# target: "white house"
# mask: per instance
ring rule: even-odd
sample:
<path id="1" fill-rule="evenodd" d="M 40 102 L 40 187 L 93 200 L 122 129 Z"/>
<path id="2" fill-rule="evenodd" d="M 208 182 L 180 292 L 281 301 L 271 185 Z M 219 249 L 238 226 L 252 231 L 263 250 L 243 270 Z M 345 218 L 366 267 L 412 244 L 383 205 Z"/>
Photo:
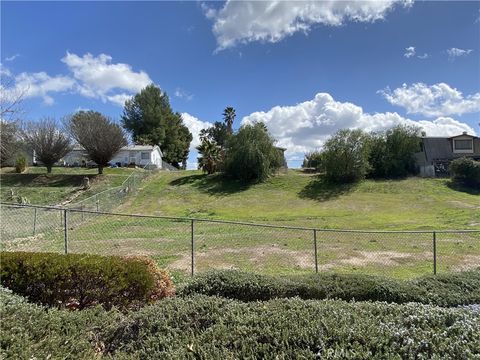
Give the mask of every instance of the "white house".
<path id="1" fill-rule="evenodd" d="M 120 166 L 125 166 L 134 165 L 142 167 L 147 166 L 153 168 L 162 169 L 162 157 L 163 155 L 158 145 L 153 146 L 151 145 L 132 145 L 130 146 L 122 147 L 118 153 L 111 159 L 110 163 Z M 67 166 L 81 166 L 88 163 L 89 161 L 88 155 L 83 148 L 79 146 L 75 146 L 73 150 L 66 155 L 63 159 L 63 164 Z"/>

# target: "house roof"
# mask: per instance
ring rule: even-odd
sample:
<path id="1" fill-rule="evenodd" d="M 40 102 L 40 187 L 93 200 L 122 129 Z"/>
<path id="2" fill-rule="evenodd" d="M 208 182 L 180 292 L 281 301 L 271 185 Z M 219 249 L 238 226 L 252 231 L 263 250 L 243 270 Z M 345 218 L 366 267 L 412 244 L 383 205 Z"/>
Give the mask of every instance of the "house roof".
<path id="1" fill-rule="evenodd" d="M 119 150 L 138 151 L 151 151 L 158 147 L 156 144 L 155 146 L 149 145 L 130 145 L 128 146 L 123 147 Z M 83 147 L 79 145 L 75 145 L 72 150 L 75 151 L 84 151 L 84 149 Z M 162 151 L 159 148 L 160 152 Z"/>
<path id="2" fill-rule="evenodd" d="M 423 138 L 424 150 L 427 160 L 436 159 L 441 159 L 450 158 L 452 153 L 451 144 L 448 138 L 436 138 L 430 137 L 432 138 Z"/>

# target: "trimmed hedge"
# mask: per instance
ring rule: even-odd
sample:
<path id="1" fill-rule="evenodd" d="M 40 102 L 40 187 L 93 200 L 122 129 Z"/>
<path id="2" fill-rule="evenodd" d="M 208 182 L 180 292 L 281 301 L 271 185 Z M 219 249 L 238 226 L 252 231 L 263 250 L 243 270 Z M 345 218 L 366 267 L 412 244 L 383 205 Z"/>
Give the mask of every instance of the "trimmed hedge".
<path id="1" fill-rule="evenodd" d="M 286 298 L 298 296 L 303 299 L 330 299 L 383 301 L 396 303 L 417 302 L 442 306 L 453 306 L 480 303 L 480 270 L 423 277 L 417 279 L 406 281 L 391 279 L 375 276 L 351 274 L 320 274 L 286 277 L 261 275 L 231 270 L 208 272 L 197 276 L 183 287 L 180 291 L 181 295 L 186 296 L 194 294 L 200 294 L 218 296 L 245 301 L 269 300 L 276 298 Z"/>
<path id="2" fill-rule="evenodd" d="M 244 303 L 233 300 L 198 296 L 187 298 L 173 298 L 143 308 L 118 325 L 105 333 L 106 353 L 118 359 L 318 359 L 472 359 L 480 353 L 480 317 L 472 311 L 460 309 L 450 309 L 418 304 L 354 303 L 331 300 L 318 301 L 294 299 L 280 299 L 263 302 Z"/>
<path id="3" fill-rule="evenodd" d="M 120 359 L 289 359 L 294 358 L 311 359 L 315 358 L 328 359 L 473 359 L 480 355 L 480 314 L 471 310 L 446 308 L 417 304 L 356 303 L 333 300 L 318 301 L 294 299 L 281 299 L 262 302 L 243 303 L 238 301 L 199 295 L 186 298 L 172 297 L 137 311 L 123 313 L 98 307 L 72 312 L 28 303 L 21 297 L 0 287 L 0 359 L 89 359 L 102 357 Z"/>
<path id="4" fill-rule="evenodd" d="M 151 259 L 144 257 L 123 257 L 73 254 L 65 255 L 50 253 L 2 252 L 0 278 L 2 286 L 10 289 L 15 293 L 25 296 L 31 301 L 45 305 L 63 308 L 81 309 L 99 304 L 108 309 L 114 306 L 121 308 L 128 308 L 141 306 L 174 294 L 173 285 L 167 273 L 159 269 Z"/>

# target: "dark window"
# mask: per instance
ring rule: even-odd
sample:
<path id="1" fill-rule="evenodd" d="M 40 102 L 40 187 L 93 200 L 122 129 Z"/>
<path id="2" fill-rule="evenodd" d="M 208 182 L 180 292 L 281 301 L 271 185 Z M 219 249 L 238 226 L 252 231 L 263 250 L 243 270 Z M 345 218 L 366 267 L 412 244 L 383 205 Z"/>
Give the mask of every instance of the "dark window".
<path id="1" fill-rule="evenodd" d="M 455 150 L 472 150 L 473 148 L 473 141 L 470 139 L 466 140 L 455 140 L 454 142 L 454 146 Z"/>

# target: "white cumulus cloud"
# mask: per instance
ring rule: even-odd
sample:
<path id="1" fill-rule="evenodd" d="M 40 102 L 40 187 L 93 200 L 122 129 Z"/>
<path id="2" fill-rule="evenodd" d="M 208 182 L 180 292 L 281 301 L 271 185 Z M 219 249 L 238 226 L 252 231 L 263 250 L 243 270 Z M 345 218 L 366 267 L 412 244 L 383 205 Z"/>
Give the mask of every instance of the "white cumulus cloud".
<path id="1" fill-rule="evenodd" d="M 394 105 L 400 106 L 406 109 L 407 113 L 416 114 L 420 114 L 430 117 L 439 116 L 460 115 L 466 113 L 476 112 L 480 111 L 480 93 L 465 96 L 458 90 L 445 83 L 438 83 L 430 86 L 423 83 L 415 83 L 411 85 L 404 84 L 400 87 L 393 90 L 388 88 L 378 91 L 387 101 Z"/>
<path id="2" fill-rule="evenodd" d="M 213 21 L 213 32 L 217 41 L 217 50 L 229 48 L 241 43 L 247 43 L 257 41 L 275 43 L 297 32 L 307 32 L 313 27 L 318 24 L 330 26 L 339 26 L 348 21 L 361 22 L 374 22 L 385 18 L 386 14 L 398 3 L 408 6 L 412 4 L 413 0 L 355 1 L 338 0 L 322 1 L 233 1 L 229 0 L 219 9 L 214 9 L 203 4 L 205 16 Z"/>
<path id="3" fill-rule="evenodd" d="M 51 105 L 55 102 L 51 94 L 61 92 L 70 91 L 75 87 L 75 82 L 71 77 L 61 75 L 51 76 L 44 72 L 29 73 L 24 72 L 14 76 L 9 70 L 2 71 L 2 75 L 9 76 L 8 87 L 1 86 L 2 97 L 6 99 L 13 98 L 20 96 L 23 98 L 41 97 L 45 105 Z"/>
<path id="4" fill-rule="evenodd" d="M 406 48 L 405 49 L 404 57 L 409 58 L 413 57 L 416 53 L 415 47 L 411 46 Z"/>
<path id="5" fill-rule="evenodd" d="M 400 124 L 421 126 L 428 136 L 449 136 L 459 134 L 466 131 L 472 135 L 476 132 L 468 125 L 448 117 L 440 117 L 432 121 L 428 120 L 414 121 L 403 117 L 396 113 L 377 113 L 373 114 L 365 113 L 361 107 L 352 103 L 335 101 L 329 93 L 317 93 L 313 99 L 291 106 L 276 106 L 267 111 L 254 112 L 242 119 L 242 125 L 259 121 L 264 122 L 279 145 L 287 148 L 287 158 L 290 160 L 305 152 L 320 148 L 328 137 L 340 129 L 346 128 L 355 129 L 362 129 L 366 131 L 381 131 Z"/>
<path id="6" fill-rule="evenodd" d="M 190 151 L 196 151 L 196 147 L 200 144 L 200 139 L 199 135 L 201 130 L 206 129 L 212 126 L 213 124 L 207 121 L 203 121 L 192 115 L 188 113 L 184 112 L 185 113 L 181 113 L 182 118 L 184 123 L 188 128 L 192 134 L 193 138 L 190 147 Z"/>
<path id="7" fill-rule="evenodd" d="M 461 57 L 469 55 L 473 50 L 471 49 L 462 49 L 453 47 L 451 48 L 446 50 L 450 60 L 453 60 L 458 57 Z"/>
<path id="8" fill-rule="evenodd" d="M 147 73 L 143 71 L 134 71 L 130 65 L 122 63 L 112 63 L 112 57 L 105 54 L 94 56 L 88 53 L 82 56 L 67 52 L 61 61 L 67 65 L 68 74 L 50 75 L 45 72 L 25 72 L 15 75 L 2 65 L 1 70 L 2 76 L 9 76 L 8 86 L 2 87 L 2 92 L 14 94 L 23 93 L 25 98 L 41 97 L 46 105 L 54 104 L 53 94 L 58 93 L 77 93 L 85 97 L 93 98 L 123 106 L 125 101 L 152 82 Z"/>
<path id="9" fill-rule="evenodd" d="M 75 80 L 77 79 L 78 91 L 81 95 L 89 97 L 97 98 L 103 101 L 109 101 L 123 106 L 125 100 L 148 85 L 153 83 L 148 74 L 142 71 L 136 73 L 130 65 L 122 63 L 112 63 L 112 57 L 105 54 L 101 54 L 96 57 L 89 53 L 82 56 L 67 52 L 66 56 L 61 59 L 67 66 L 72 73 Z"/>

